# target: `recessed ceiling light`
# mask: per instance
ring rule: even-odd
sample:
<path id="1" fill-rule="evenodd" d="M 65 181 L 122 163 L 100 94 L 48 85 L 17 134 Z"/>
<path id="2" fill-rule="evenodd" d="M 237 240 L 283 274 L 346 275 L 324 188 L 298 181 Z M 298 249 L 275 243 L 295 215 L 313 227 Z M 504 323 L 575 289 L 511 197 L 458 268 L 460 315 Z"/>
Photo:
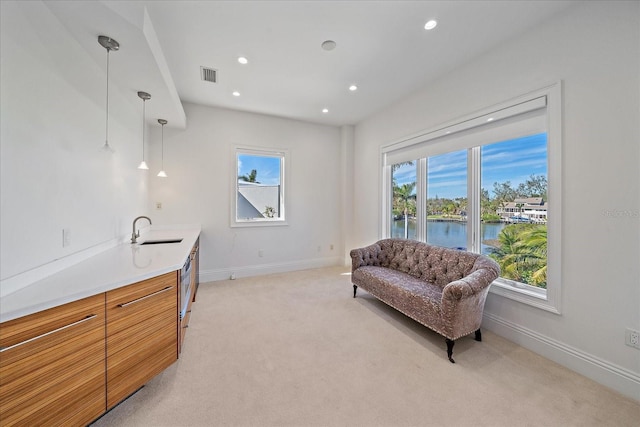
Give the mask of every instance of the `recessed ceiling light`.
<path id="1" fill-rule="evenodd" d="M 355 85 L 351 85 L 349 88 L 350 91 L 355 91 L 359 88 Z"/>
<path id="2" fill-rule="evenodd" d="M 437 25 L 437 21 L 435 20 L 430 20 L 426 22 L 424 28 L 426 30 L 430 30 L 434 29 Z"/>
<path id="3" fill-rule="evenodd" d="M 330 51 L 334 49 L 337 45 L 335 41 L 331 40 L 325 40 L 321 45 L 322 49 L 323 49 L 326 51 Z"/>
<path id="4" fill-rule="evenodd" d="M 239 97 L 240 95 L 241 94 L 237 91 L 235 91 L 231 94 L 233 94 L 233 96 Z"/>
<path id="5" fill-rule="evenodd" d="M 241 57 L 243 56 L 239 57 L 238 58 L 238 62 L 243 65 L 248 63 L 248 59 L 245 57 Z"/>
<path id="6" fill-rule="evenodd" d="M 495 119 L 491 117 L 487 119 L 487 122 L 490 122 L 494 120 Z"/>
<path id="7" fill-rule="evenodd" d="M 322 113 L 326 114 L 330 111 L 326 108 L 324 108 L 323 110 L 322 108 Z"/>

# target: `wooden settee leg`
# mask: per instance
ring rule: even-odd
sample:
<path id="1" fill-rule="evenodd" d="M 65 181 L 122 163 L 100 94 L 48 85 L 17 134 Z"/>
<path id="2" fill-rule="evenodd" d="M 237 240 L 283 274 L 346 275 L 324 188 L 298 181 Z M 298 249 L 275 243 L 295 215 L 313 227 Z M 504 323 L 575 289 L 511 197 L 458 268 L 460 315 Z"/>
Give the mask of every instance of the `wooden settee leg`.
<path id="1" fill-rule="evenodd" d="M 479 342 L 483 341 L 482 340 L 482 337 L 480 329 L 479 329 L 475 331 L 475 340 Z"/>
<path id="2" fill-rule="evenodd" d="M 452 357 L 453 348 L 456 341 L 446 338 L 447 350 L 447 354 L 448 358 L 451 363 L 455 363 L 455 362 Z"/>
<path id="3" fill-rule="evenodd" d="M 357 298 L 356 297 L 357 286 L 355 285 L 353 285 L 353 298 Z"/>

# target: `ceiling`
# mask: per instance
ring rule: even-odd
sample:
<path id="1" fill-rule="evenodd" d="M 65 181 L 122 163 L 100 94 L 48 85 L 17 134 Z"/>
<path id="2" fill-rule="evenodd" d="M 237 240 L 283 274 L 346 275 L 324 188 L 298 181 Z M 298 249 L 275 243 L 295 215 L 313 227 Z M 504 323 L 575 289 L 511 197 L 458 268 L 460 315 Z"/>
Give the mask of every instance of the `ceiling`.
<path id="1" fill-rule="evenodd" d="M 463 64 L 548 20 L 576 2 L 568 1 L 251 1 L 165 1 L 46 1 L 46 5 L 89 54 L 105 69 L 105 50 L 97 43 L 97 36 L 103 34 L 116 39 L 121 45 L 119 52 L 111 52 L 110 73 L 120 86 L 152 93 L 147 109 L 151 121 L 161 116 L 170 122 L 167 126 L 186 127 L 186 118 L 181 102 L 187 102 L 266 114 L 330 125 L 354 124 L 397 101 Z M 217 84 L 201 80 L 201 66 L 217 69 Z M 320 46 L 326 40 L 335 40 L 336 48 L 328 52 Z M 427 31 L 423 27 L 430 18 L 439 22 L 435 30 Z M 237 61 L 241 55 L 250 61 L 244 66 Z M 348 90 L 353 83 L 359 88 L 355 91 Z"/>

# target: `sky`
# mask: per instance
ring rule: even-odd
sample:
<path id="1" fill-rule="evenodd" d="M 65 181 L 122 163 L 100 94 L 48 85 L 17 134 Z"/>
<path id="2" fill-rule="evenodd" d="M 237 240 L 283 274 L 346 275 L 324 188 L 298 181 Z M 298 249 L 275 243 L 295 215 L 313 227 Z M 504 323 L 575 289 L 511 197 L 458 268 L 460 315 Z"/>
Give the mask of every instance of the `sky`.
<path id="1" fill-rule="evenodd" d="M 547 176 L 547 148 L 546 133 L 534 135 L 483 146 L 481 150 L 481 184 L 483 188 L 489 191 L 489 196 L 493 197 L 493 183 L 510 181 L 513 188 L 517 187 L 519 183 L 525 182 L 531 175 L 542 175 Z M 467 197 L 467 149 L 428 158 L 428 179 L 427 198 L 436 197 L 454 199 L 458 197 Z M 416 161 L 413 166 L 403 166 L 394 172 L 394 176 L 398 185 L 416 181 Z"/>
<path id="2" fill-rule="evenodd" d="M 280 157 L 276 157 L 256 155 L 240 154 L 238 157 L 238 176 L 250 175 L 251 170 L 255 169 L 257 172 L 256 181 L 262 184 L 269 185 L 276 185 L 280 184 Z"/>

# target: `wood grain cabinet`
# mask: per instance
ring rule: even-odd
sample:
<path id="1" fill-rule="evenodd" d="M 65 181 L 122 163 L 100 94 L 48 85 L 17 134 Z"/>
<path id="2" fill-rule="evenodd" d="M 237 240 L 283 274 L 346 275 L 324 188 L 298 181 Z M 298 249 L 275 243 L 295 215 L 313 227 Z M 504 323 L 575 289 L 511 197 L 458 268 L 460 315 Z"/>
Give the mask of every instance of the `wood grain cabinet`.
<path id="1" fill-rule="evenodd" d="M 0 324 L 0 425 L 5 426 L 19 425 L 36 426 L 40 425 L 55 426 L 85 425 L 105 413 L 105 298 L 104 293 Z"/>
<path id="2" fill-rule="evenodd" d="M 84 426 L 95 420 L 138 389 L 178 359 L 180 338 L 184 339 L 183 327 L 187 326 L 189 318 L 181 319 L 179 309 L 181 271 L 174 271 L 156 277 L 0 324 L 0 426 Z M 194 299 L 197 276 L 197 242 L 190 257 L 194 264 L 190 284 Z"/>
<path id="3" fill-rule="evenodd" d="M 106 297 L 106 332 L 107 410 L 111 408 L 137 390 L 147 382 L 177 360 L 178 354 L 178 278 L 179 272 L 174 271 L 160 276 L 107 292 Z"/>

